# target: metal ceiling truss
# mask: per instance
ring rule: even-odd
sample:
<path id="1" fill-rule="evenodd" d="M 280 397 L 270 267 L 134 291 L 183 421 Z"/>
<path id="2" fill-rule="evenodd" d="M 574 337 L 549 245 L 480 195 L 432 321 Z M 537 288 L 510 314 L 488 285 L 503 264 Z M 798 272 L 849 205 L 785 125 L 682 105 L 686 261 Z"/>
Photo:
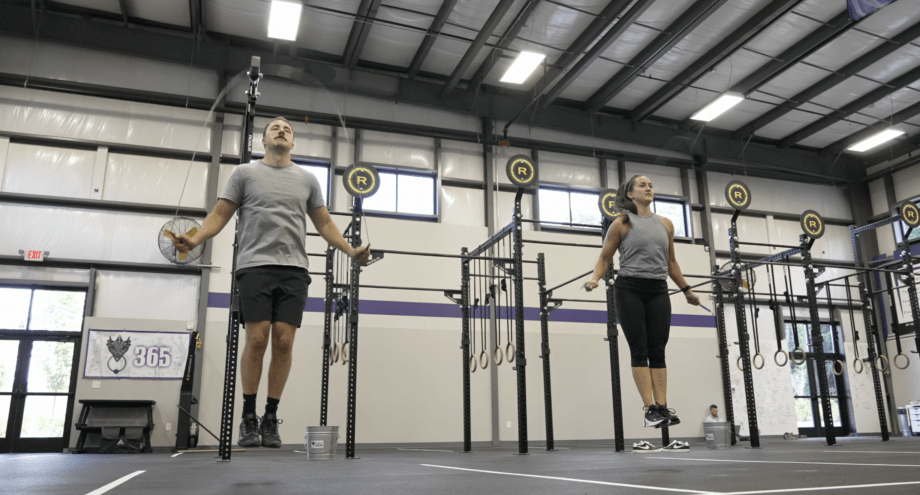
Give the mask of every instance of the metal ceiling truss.
<path id="1" fill-rule="evenodd" d="M 494 67 L 505 50 L 509 49 L 511 45 L 534 11 L 541 2 L 541 0 L 528 0 L 511 24 L 506 30 L 499 41 L 498 46 L 494 47 L 471 79 L 470 86 L 478 88 Z"/>
<path id="2" fill-rule="evenodd" d="M 916 23 L 888 41 L 832 73 L 823 79 L 757 118 L 734 133 L 733 137 L 740 139 L 747 136 L 814 98 L 857 74 L 884 57 L 905 46 L 920 37 L 920 23 Z"/>
<path id="3" fill-rule="evenodd" d="M 920 103 L 917 103 L 905 109 L 895 113 L 861 130 L 854 133 L 847 137 L 827 146 L 821 150 L 820 154 L 824 156 L 835 154 L 856 143 L 863 140 L 892 126 L 897 125 L 920 114 Z"/>
<path id="4" fill-rule="evenodd" d="M 670 101 L 686 88 L 704 76 L 739 48 L 772 24 L 777 19 L 786 13 L 798 4 L 800 0 L 774 0 L 754 15 L 737 29 L 728 35 L 724 39 L 660 89 L 627 114 L 629 119 L 636 120 L 644 120 Z"/>
<path id="5" fill-rule="evenodd" d="M 440 7 L 427 32 L 408 69 L 408 75 L 411 79 L 415 77 L 446 22 L 458 0 L 444 0 Z"/>
<path id="6" fill-rule="evenodd" d="M 343 55 L 343 63 L 348 68 L 353 68 L 356 66 L 368 36 L 373 26 L 372 20 L 375 18 L 382 0 L 362 0 L 355 18 L 352 29 L 347 40 L 345 51 Z"/>
<path id="7" fill-rule="evenodd" d="M 777 146 L 783 148 L 790 146 L 840 121 L 893 93 L 920 79 L 920 67 L 917 67 L 846 105 L 833 111 L 828 115 L 796 131 L 780 140 Z"/>
<path id="8" fill-rule="evenodd" d="M 441 98 L 445 98 L 450 95 L 459 82 L 461 78 L 490 37 L 492 33 L 513 4 L 515 0 L 500 0 L 482 28 L 478 33 L 472 44 L 468 48 L 457 65 L 445 84 L 441 94 Z"/>
<path id="9" fill-rule="evenodd" d="M 625 66 L 621 69 L 599 89 L 583 104 L 582 108 L 593 113 L 602 108 L 633 81 L 642 74 L 673 47 L 723 5 L 728 0 L 698 0 L 684 12 Z"/>

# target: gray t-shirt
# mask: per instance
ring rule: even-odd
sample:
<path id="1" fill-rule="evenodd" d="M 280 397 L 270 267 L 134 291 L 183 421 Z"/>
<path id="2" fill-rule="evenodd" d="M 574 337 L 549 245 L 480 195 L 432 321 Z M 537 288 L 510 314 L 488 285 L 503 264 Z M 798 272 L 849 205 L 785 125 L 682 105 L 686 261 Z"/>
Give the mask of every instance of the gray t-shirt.
<path id="1" fill-rule="evenodd" d="M 237 261 L 237 269 L 266 265 L 283 265 L 310 268 L 305 246 L 307 227 L 307 212 L 326 205 L 316 176 L 297 165 L 275 167 L 258 160 L 238 166 L 233 172 L 224 190 L 219 197 L 235 203 L 239 209 L 239 245 Z"/>

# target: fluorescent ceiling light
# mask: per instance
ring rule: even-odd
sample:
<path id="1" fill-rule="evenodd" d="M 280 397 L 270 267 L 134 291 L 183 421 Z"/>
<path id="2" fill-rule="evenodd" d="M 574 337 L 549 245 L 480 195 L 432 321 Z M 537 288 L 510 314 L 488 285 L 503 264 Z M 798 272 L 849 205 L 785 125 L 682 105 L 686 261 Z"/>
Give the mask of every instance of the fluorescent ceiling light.
<path id="1" fill-rule="evenodd" d="M 745 98 L 741 95 L 736 93 L 725 93 L 715 100 L 694 114 L 690 118 L 693 120 L 703 121 L 707 122 L 711 121 L 743 100 Z"/>
<path id="2" fill-rule="evenodd" d="M 268 31 L 268 37 L 292 41 L 296 39 L 299 27 L 299 23 L 301 18 L 302 4 L 287 1 L 273 0 L 271 4 Z"/>
<path id="3" fill-rule="evenodd" d="M 846 149 L 850 151 L 863 152 L 873 148 L 904 134 L 906 132 L 895 129 L 887 129 L 855 144 Z"/>
<path id="4" fill-rule="evenodd" d="M 512 64 L 500 80 L 502 82 L 517 84 L 522 84 L 539 65 L 545 58 L 544 54 L 529 52 L 522 52 Z"/>

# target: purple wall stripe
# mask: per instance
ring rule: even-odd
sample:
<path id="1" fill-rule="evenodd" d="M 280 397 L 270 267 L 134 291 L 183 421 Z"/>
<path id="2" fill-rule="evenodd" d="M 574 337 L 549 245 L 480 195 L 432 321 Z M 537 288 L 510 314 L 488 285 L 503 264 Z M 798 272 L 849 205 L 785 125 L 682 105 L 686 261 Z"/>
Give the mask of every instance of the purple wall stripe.
<path id="1" fill-rule="evenodd" d="M 360 305 L 360 314 L 404 316 L 458 318 L 462 317 L 459 305 L 447 303 L 430 303 L 372 300 L 361 300 Z M 607 323 L 607 310 L 560 309 L 551 312 L 549 320 L 553 322 L 586 323 Z M 687 327 L 712 328 L 716 326 L 714 316 L 704 315 L 673 314 L 671 320 L 672 326 Z M 211 292 L 208 297 L 208 308 L 230 308 L 230 294 Z M 324 312 L 324 304 L 322 298 L 308 298 L 304 312 Z M 525 308 L 525 321 L 540 321 L 539 308 Z M 499 311 L 499 318 L 507 317 L 506 312 Z M 489 318 L 489 311 L 482 313 L 483 318 Z"/>

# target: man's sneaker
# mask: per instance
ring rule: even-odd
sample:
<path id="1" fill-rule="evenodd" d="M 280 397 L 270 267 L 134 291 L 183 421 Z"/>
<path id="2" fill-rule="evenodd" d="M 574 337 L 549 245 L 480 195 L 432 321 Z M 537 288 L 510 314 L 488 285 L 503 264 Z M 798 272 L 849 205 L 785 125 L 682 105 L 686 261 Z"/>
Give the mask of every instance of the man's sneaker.
<path id="1" fill-rule="evenodd" d="M 262 443 L 259 431 L 259 417 L 252 413 L 244 414 L 240 426 L 238 445 L 244 447 L 259 447 Z"/>
<path id="2" fill-rule="evenodd" d="M 670 409 L 665 405 L 658 405 L 657 407 L 660 414 L 668 420 L 668 424 L 665 426 L 673 426 L 679 424 L 680 420 L 676 413 L 675 409 Z"/>
<path id="3" fill-rule="evenodd" d="M 282 424 L 283 420 L 279 420 L 275 414 L 266 413 L 262 418 L 259 427 L 261 434 L 261 444 L 263 447 L 280 448 L 282 443 L 277 425 Z"/>
<path id="4" fill-rule="evenodd" d="M 646 413 L 644 417 L 644 427 L 654 427 L 658 428 L 669 424 L 668 419 L 662 415 L 657 406 L 651 406 L 644 408 L 646 409 Z"/>
<path id="5" fill-rule="evenodd" d="M 670 452 L 689 452 L 690 448 L 689 443 L 677 440 L 673 440 L 673 441 L 662 449 L 663 451 Z"/>
<path id="6" fill-rule="evenodd" d="M 633 444 L 633 453 L 652 453 L 661 451 L 661 448 L 658 447 L 644 440 Z"/>

